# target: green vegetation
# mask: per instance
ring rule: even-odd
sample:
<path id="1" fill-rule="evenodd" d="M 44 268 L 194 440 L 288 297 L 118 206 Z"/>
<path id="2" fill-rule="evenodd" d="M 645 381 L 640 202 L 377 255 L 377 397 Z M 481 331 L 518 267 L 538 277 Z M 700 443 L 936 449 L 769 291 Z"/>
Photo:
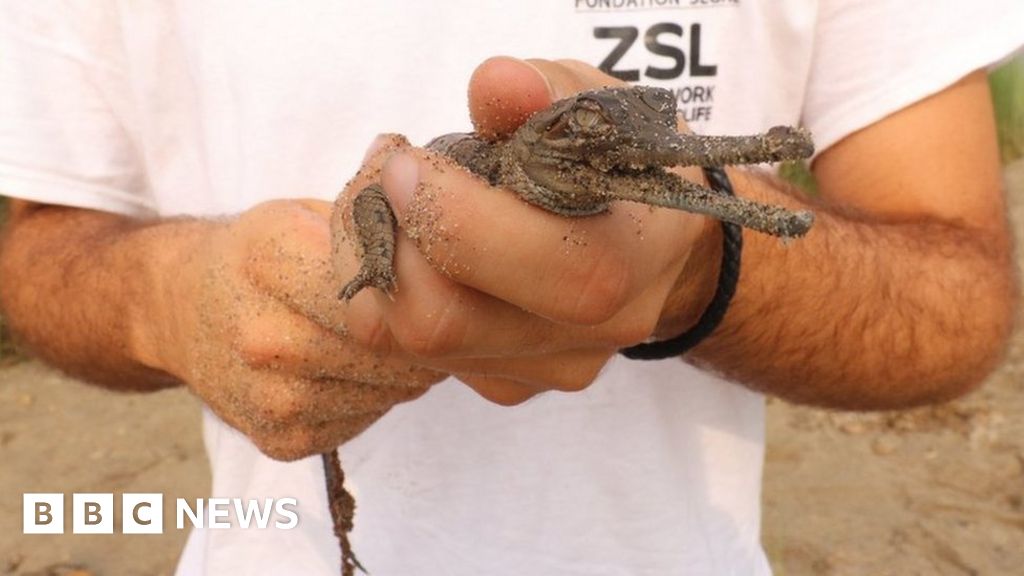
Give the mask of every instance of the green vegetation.
<path id="1" fill-rule="evenodd" d="M 1024 157 L 1024 54 L 1010 60 L 991 72 L 989 78 L 998 129 L 998 135 L 1003 163 L 1007 164 Z M 805 163 L 795 162 L 787 162 L 779 166 L 779 174 L 781 178 L 812 194 L 817 193 L 817 186 L 813 176 Z"/>
<path id="2" fill-rule="evenodd" d="M 7 326 L 2 317 L 0 317 L 0 367 L 8 366 L 24 359 L 23 355 L 19 353 L 13 342 Z"/>
<path id="3" fill-rule="evenodd" d="M 803 161 L 788 161 L 779 165 L 778 170 L 779 177 L 807 193 L 813 196 L 817 194 L 818 190 L 816 179 L 810 170 L 808 164 Z"/>
<path id="4" fill-rule="evenodd" d="M 0 366 L 6 365 L 17 361 L 21 356 L 17 353 L 9 333 L 7 326 L 2 316 L 0 316 Z M 6 218 L 7 208 L 7 201 L 5 197 L 0 196 L 0 226 L 1 228 Z"/>
<path id="5" fill-rule="evenodd" d="M 1024 54 L 1005 63 L 990 74 L 990 83 L 998 128 L 1003 161 L 1008 163 L 1024 156 Z"/>

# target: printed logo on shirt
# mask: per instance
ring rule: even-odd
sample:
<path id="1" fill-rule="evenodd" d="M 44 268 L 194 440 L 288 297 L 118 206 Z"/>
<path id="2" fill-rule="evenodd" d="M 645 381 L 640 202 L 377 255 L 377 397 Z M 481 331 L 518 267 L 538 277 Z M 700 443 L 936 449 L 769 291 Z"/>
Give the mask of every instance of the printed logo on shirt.
<path id="1" fill-rule="evenodd" d="M 632 25 L 616 26 L 594 26 L 593 38 L 607 44 L 607 54 L 596 66 L 604 72 L 623 81 L 634 83 L 669 82 L 668 88 L 675 92 L 680 116 L 689 124 L 709 121 L 712 115 L 715 92 L 714 80 L 718 73 L 718 65 L 708 59 L 703 48 L 706 37 L 701 23 L 695 22 L 686 25 L 675 22 L 659 22 L 643 28 Z M 635 63 L 627 66 L 626 61 Z"/>
<path id="2" fill-rule="evenodd" d="M 575 11 L 580 12 L 609 11 L 636 11 L 658 9 L 688 9 L 739 6 L 741 0 L 573 0 Z"/>
<path id="3" fill-rule="evenodd" d="M 234 528 L 273 528 L 288 530 L 295 528 L 299 521 L 297 510 L 298 502 L 295 498 L 263 499 L 222 498 L 198 499 L 193 503 L 183 498 L 176 498 L 175 503 L 176 529 L 181 530 L 188 525 L 194 528 L 223 529 Z M 121 521 L 120 532 L 126 534 L 162 534 L 164 530 L 164 495 L 159 493 L 123 493 L 120 502 Z M 114 495 L 110 493 L 74 493 L 72 497 L 72 534 L 114 534 L 115 505 Z M 23 534 L 65 534 L 65 495 L 61 493 L 25 493 L 23 497 Z"/>

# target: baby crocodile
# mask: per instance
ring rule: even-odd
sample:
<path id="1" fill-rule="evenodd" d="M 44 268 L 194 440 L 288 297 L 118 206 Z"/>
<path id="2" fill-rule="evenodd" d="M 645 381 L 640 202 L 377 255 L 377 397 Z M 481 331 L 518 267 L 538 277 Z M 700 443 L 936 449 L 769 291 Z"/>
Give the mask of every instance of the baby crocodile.
<path id="1" fill-rule="evenodd" d="M 432 140 L 426 147 L 445 155 L 494 186 L 508 188 L 531 204 L 557 214 L 573 217 L 593 215 L 606 211 L 615 199 L 699 213 L 774 236 L 793 238 L 803 236 L 813 224 L 813 212 L 791 210 L 723 194 L 681 178 L 664 168 L 672 166 L 696 166 L 707 167 L 801 159 L 813 154 L 813 144 L 807 131 L 782 125 L 755 136 L 706 136 L 677 133 L 676 97 L 666 89 L 637 86 L 590 90 L 559 101 L 532 116 L 506 140 L 491 142 L 472 134 L 448 134 Z M 396 221 L 383 189 L 375 183 L 360 191 L 353 202 L 352 220 L 361 251 L 361 270 L 340 292 L 340 298 L 348 300 L 365 287 L 372 286 L 391 294 L 396 285 L 393 267 Z"/>
<path id="2" fill-rule="evenodd" d="M 559 101 L 532 116 L 506 140 L 491 142 L 472 134 L 448 134 L 432 140 L 427 148 L 445 155 L 494 186 L 510 189 L 531 204 L 563 216 L 582 217 L 607 211 L 612 201 L 623 200 L 703 214 L 764 233 L 786 238 L 800 237 L 808 231 L 815 219 L 810 211 L 793 212 L 783 208 L 726 195 L 681 178 L 664 169 L 671 166 L 716 166 L 770 162 L 808 158 L 813 152 L 813 144 L 806 130 L 781 126 L 755 136 L 705 136 L 677 133 L 676 97 L 669 90 L 639 86 L 591 90 Z M 397 287 L 393 266 L 397 222 L 381 186 L 375 183 L 360 191 L 353 201 L 352 221 L 361 254 L 361 270 L 338 294 L 346 301 L 368 285 L 390 294 Z M 334 528 L 342 548 L 342 573 L 346 576 L 361 568 L 348 542 L 355 502 L 343 485 L 343 474 L 336 453 L 324 454 Z"/>

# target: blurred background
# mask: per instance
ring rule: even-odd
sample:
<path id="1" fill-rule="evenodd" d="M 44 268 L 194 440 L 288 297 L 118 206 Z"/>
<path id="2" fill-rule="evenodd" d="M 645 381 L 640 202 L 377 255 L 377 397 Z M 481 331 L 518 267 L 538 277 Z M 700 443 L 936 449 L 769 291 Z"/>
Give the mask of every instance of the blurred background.
<path id="1" fill-rule="evenodd" d="M 778 576 L 900 575 L 1024 575 L 1024 333 L 1017 332 L 1004 364 L 978 392 L 949 404 L 910 411 L 863 414 L 841 413 L 792 406 L 769 400 L 768 452 L 765 476 L 763 539 Z M 171 575 L 187 534 L 174 529 L 172 513 L 161 536 L 22 535 L 21 514 L 23 492 L 163 492 L 168 499 L 205 497 L 210 480 L 201 442 L 199 404 L 185 389 L 144 395 L 119 395 L 83 385 L 20 355 L 0 317 L 0 575 L 45 576 Z M 1019 57 L 994 70 L 990 76 L 1010 204 L 1019 244 L 1024 236 L 1024 57 Z M 813 190 L 813 180 L 804 166 L 792 164 L 779 169 L 785 178 Z M 0 196 L 0 220 L 7 204 Z"/>

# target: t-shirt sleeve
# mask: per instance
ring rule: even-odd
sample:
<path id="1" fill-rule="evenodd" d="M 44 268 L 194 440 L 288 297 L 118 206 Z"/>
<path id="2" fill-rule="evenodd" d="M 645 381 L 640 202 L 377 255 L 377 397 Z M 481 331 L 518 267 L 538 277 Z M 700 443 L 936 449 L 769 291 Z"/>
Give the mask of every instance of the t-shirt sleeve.
<path id="1" fill-rule="evenodd" d="M 991 65 L 1019 50 L 1024 40 L 1024 0 L 821 0 L 819 7 L 814 56 L 808 81 L 803 122 L 813 133 L 819 150 L 824 150 L 844 137 L 947 87 L 972 71 Z"/>
<path id="2" fill-rule="evenodd" d="M 64 2 L 52 0 L 34 0 L 30 2 L 0 2 L 0 194 L 45 203 L 89 208 L 133 215 L 150 214 L 154 210 L 139 152 L 131 133 L 132 102 L 116 9 L 111 2 Z"/>

